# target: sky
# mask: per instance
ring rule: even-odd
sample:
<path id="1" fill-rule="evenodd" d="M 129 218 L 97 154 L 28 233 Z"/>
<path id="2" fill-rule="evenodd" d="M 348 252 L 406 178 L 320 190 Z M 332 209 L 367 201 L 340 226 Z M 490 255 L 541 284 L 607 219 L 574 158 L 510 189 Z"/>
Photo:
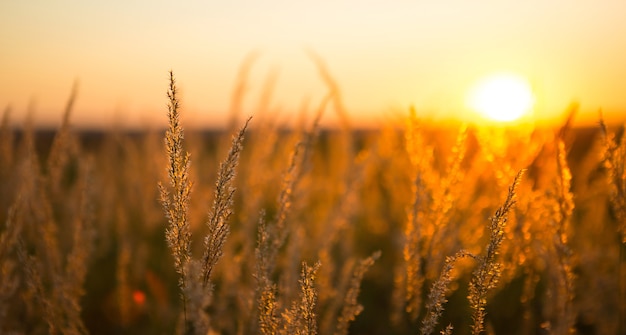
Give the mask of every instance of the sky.
<path id="1" fill-rule="evenodd" d="M 473 83 L 496 71 L 514 72 L 528 79 L 536 95 L 534 114 L 543 118 L 558 118 L 571 102 L 580 103 L 579 122 L 595 122 L 600 108 L 609 122 L 626 120 L 626 1 L 587 1 L 565 0 L 539 1 L 446 0 L 382 1 L 355 0 L 173 1 L 116 0 L 96 2 L 63 0 L 49 1 L 0 1 L 0 109 L 9 108 L 12 121 L 21 124 L 31 110 L 38 125 L 53 125 L 60 123 L 65 104 L 75 83 L 78 93 L 72 116 L 72 123 L 86 127 L 108 127 L 115 124 L 143 127 L 161 126 L 166 123 L 168 71 L 174 71 L 180 92 L 184 122 L 196 127 L 216 128 L 225 124 L 239 72 L 245 60 L 254 55 L 247 78 L 248 87 L 243 102 L 243 114 L 253 114 L 259 110 L 259 101 L 268 87 L 273 87 L 268 116 L 283 122 L 295 121 L 303 109 L 314 110 L 328 90 L 307 50 L 321 56 L 339 86 L 346 109 L 356 124 L 378 124 L 408 113 L 409 106 L 414 106 L 420 116 L 438 119 L 462 119 L 469 118 L 465 98 Z"/>

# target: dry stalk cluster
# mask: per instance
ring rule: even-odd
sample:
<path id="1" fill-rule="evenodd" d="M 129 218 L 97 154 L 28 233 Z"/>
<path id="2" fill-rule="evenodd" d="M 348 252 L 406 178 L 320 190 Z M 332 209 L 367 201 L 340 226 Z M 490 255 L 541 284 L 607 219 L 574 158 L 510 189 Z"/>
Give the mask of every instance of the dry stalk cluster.
<path id="1" fill-rule="evenodd" d="M 69 123 L 78 88 L 72 89 L 59 130 L 52 132 L 34 128 L 34 104 L 22 128 L 13 126 L 12 107 L 5 108 L 0 129 L 0 334 L 324 334 L 623 334 L 626 329 L 626 142 L 623 129 L 604 124 L 587 129 L 571 127 L 577 106 L 566 111 L 567 119 L 560 127 L 510 125 L 499 127 L 436 123 L 422 119 L 414 108 L 404 117 L 368 130 L 352 129 L 337 83 L 320 57 L 308 52 L 327 90 L 316 105 L 304 102 L 292 124 L 282 122 L 289 116 L 272 101 L 278 73 L 269 72 L 256 106 L 248 107 L 248 76 L 260 55 L 253 53 L 245 60 L 236 83 L 226 132 L 186 129 L 177 85 L 171 72 L 167 96 L 167 130 L 127 131 L 118 125 L 105 132 L 78 131 Z M 338 129 L 323 127 L 326 113 L 337 119 Z M 254 122 L 240 115 L 251 112 Z"/>

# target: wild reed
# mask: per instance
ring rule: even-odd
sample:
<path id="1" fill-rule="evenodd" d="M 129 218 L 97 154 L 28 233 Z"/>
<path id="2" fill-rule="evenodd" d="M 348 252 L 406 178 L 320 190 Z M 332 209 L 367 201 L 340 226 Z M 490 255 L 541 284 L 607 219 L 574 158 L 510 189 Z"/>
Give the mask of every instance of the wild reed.
<path id="1" fill-rule="evenodd" d="M 468 298 L 472 311 L 472 333 L 476 335 L 484 331 L 484 325 L 486 313 L 485 308 L 487 300 L 487 293 L 497 285 L 502 271 L 502 264 L 496 259 L 504 237 L 504 229 L 508 220 L 508 216 L 511 209 L 515 203 L 516 189 L 521 180 L 524 171 L 523 170 L 518 173 L 509 189 L 506 199 L 502 205 L 490 220 L 489 230 L 490 234 L 489 244 L 487 246 L 485 254 L 481 256 L 477 256 L 479 262 L 478 266 L 474 271 L 469 286 L 469 294 Z"/>
<path id="2" fill-rule="evenodd" d="M 92 168 L 89 156 L 82 154 L 69 125 L 69 115 L 72 108 L 75 93 L 73 93 L 66 108 L 62 131 L 56 132 L 45 169 L 41 168 L 34 141 L 32 130 L 28 125 L 25 131 L 22 153 L 14 173 L 21 178 L 16 190 L 16 199 L 8 218 L 9 225 L 4 234 L 17 234 L 14 241 L 6 244 L 4 256 L 11 254 L 16 256 L 23 269 L 17 273 L 8 272 L 7 284 L 14 275 L 20 276 L 28 287 L 21 294 L 39 302 L 40 308 L 15 305 L 16 313 L 12 313 L 13 318 L 21 311 L 27 315 L 39 315 L 46 323 L 47 332 L 54 334 L 87 334 L 88 332 L 81 316 L 82 310 L 81 301 L 86 293 L 84 286 L 90 261 L 92 256 L 92 247 L 95 237 L 93 210 Z M 41 331 L 40 325 L 33 325 L 31 331 Z M 3 268 L 10 270 L 9 264 L 3 262 Z"/>
<path id="3" fill-rule="evenodd" d="M 232 141 L 231 147 L 226 158 L 220 165 L 213 204 L 207 221 L 208 233 L 204 240 L 205 251 L 200 265 L 192 256 L 191 248 L 192 236 L 188 214 L 192 184 L 189 178 L 190 154 L 184 150 L 184 132 L 180 122 L 180 103 L 177 97 L 177 90 L 172 70 L 170 71 L 169 98 L 168 111 L 169 127 L 165 136 L 165 141 L 168 159 L 168 174 L 172 193 L 160 183 L 161 199 L 169 225 L 166 231 L 166 240 L 173 254 L 175 268 L 179 275 L 179 285 L 183 307 L 184 333 L 194 333 L 203 334 L 209 331 L 209 321 L 204 312 L 210 303 L 213 288 L 210 282 L 211 274 L 220 257 L 230 230 L 228 223 L 234 203 L 235 188 L 233 184 L 246 130 L 251 118 L 246 121 Z"/>
<path id="4" fill-rule="evenodd" d="M 626 127 L 622 126 L 621 131 L 621 137 L 614 133 L 610 133 L 602 117 L 600 117 L 600 125 L 604 139 L 603 158 L 603 164 L 608 173 L 611 207 L 613 210 L 617 224 L 617 230 L 621 236 L 619 260 L 618 279 L 620 284 L 619 291 L 620 302 L 619 305 L 619 331 L 622 332 L 626 331 L 626 137 L 625 132 Z"/>
<path id="5" fill-rule="evenodd" d="M 611 190 L 611 204 L 616 216 L 618 224 L 618 230 L 622 236 L 622 243 L 626 243 L 626 142 L 623 129 L 621 137 L 618 138 L 617 134 L 608 132 L 607 126 L 601 117 L 600 122 L 601 129 L 604 136 L 604 143 L 605 147 L 603 161 L 605 167 L 608 171 L 609 179 L 609 183 Z"/>
<path id="6" fill-rule="evenodd" d="M 247 74 L 259 54 L 254 53 L 245 61 L 234 93 L 229 128 L 225 133 L 186 132 L 183 128 L 179 95 L 173 73 L 169 75 L 167 125 L 164 142 L 158 131 L 126 132 L 120 129 L 104 134 L 78 133 L 70 121 L 77 90 L 75 86 L 66 105 L 60 129 L 55 134 L 36 130 L 31 110 L 22 129 L 13 128 L 9 107 L 4 111 L 0 134 L 0 334 L 118 334 L 151 333 L 218 334 L 403 334 L 416 333 L 568 334 L 623 333 L 626 312 L 624 203 L 626 147 L 622 127 L 614 131 L 601 121 L 602 142 L 594 143 L 599 129 L 573 129 L 570 117 L 560 131 L 551 127 L 519 130 L 513 125 L 490 130 L 477 126 L 446 126 L 420 119 L 416 111 L 378 130 L 353 130 L 336 81 L 318 55 L 310 54 L 328 91 L 322 96 L 312 121 L 302 117 L 293 129 L 272 118 L 275 75 L 271 70 L 259 99 L 253 128 L 249 118 L 237 129 L 248 92 Z M 322 129 L 320 118 L 331 107 L 340 119 L 341 130 Z M 527 173 L 518 173 L 510 187 L 507 178 L 520 169 Z M 308 112 L 307 102 L 298 113 Z"/>
<path id="7" fill-rule="evenodd" d="M 23 205 L 21 198 L 18 198 L 14 204 L 9 208 L 4 229 L 0 235 L 0 270 L 3 275 L 0 278 L 0 322 L 3 322 L 8 316 L 9 309 L 11 298 L 18 292 L 19 286 L 19 278 L 18 265 L 15 261 L 12 256 L 17 249 L 18 243 L 18 238 L 23 228 L 22 225 L 23 221 L 17 220 L 17 213 L 22 210 L 18 207 Z"/>
<path id="8" fill-rule="evenodd" d="M 355 266 L 349 283 L 348 290 L 345 295 L 343 304 L 344 304 L 339 316 L 336 328 L 334 332 L 335 335 L 344 335 L 348 334 L 348 328 L 351 322 L 362 312 L 364 307 L 356 301 L 360 292 L 361 283 L 365 274 L 368 270 L 381 256 L 381 252 L 377 251 L 370 256 L 362 260 Z"/>
<path id="9" fill-rule="evenodd" d="M 406 293 L 405 297 L 406 303 L 406 312 L 410 315 L 412 320 L 416 320 L 419 316 L 422 300 L 421 293 L 425 275 L 422 269 L 422 249 L 423 245 L 421 228 L 418 220 L 424 218 L 423 209 L 428 197 L 425 193 L 426 186 L 423 178 L 429 178 L 430 171 L 426 170 L 432 165 L 433 153 L 433 149 L 426 144 L 420 133 L 415 110 L 412 108 L 410 112 L 406 134 L 406 147 L 412 164 L 415 170 L 412 185 L 412 201 L 411 206 L 408 212 L 408 219 L 405 228 L 404 236 L 405 240 L 403 251 L 405 270 L 404 286 Z"/>
<path id="10" fill-rule="evenodd" d="M 575 206 L 573 196 L 571 192 L 571 173 L 566 159 L 565 144 L 561 138 L 557 142 L 557 192 L 558 212 L 553 215 L 555 219 L 555 236 L 554 240 L 559 274 L 559 280 L 555 290 L 559 292 L 555 300 L 559 302 L 555 314 L 558 315 L 552 327 L 555 333 L 560 334 L 569 334 L 574 333 L 575 314 L 573 308 L 574 291 L 575 287 L 574 283 L 575 277 L 573 271 L 572 252 L 568 240 L 571 218 Z"/>
<path id="11" fill-rule="evenodd" d="M 316 273 L 320 266 L 319 262 L 310 268 L 306 263 L 302 263 L 302 269 L 300 279 L 300 293 L 297 301 L 295 301 L 289 309 L 282 313 L 282 317 L 285 321 L 283 326 L 278 333 L 283 334 L 314 335 L 318 333 L 316 309 L 317 305 L 317 291 L 314 284 Z"/>
<path id="12" fill-rule="evenodd" d="M 444 305 L 447 301 L 446 295 L 448 290 L 448 287 L 452 279 L 451 273 L 454 267 L 454 263 L 459 259 L 465 257 L 477 257 L 466 251 L 462 250 L 452 256 L 446 257 L 444 266 L 438 279 L 434 282 L 428 295 L 428 299 L 426 305 L 426 315 L 422 321 L 422 325 L 419 332 L 424 335 L 432 334 L 445 308 Z M 452 327 L 450 324 L 447 329 L 447 331 L 452 331 Z"/>
<path id="13" fill-rule="evenodd" d="M 278 313 L 283 306 L 279 304 L 278 295 L 278 287 L 271 279 L 276 268 L 278 254 L 292 228 L 287 225 L 287 217 L 291 209 L 295 184 L 300 176 L 299 172 L 302 162 L 301 156 L 305 146 L 305 141 L 298 141 L 293 149 L 289 160 L 289 164 L 281 182 L 281 187 L 279 193 L 276 217 L 270 226 L 266 223 L 265 212 L 261 212 L 258 229 L 257 249 L 255 251 L 256 267 L 255 276 L 257 283 L 258 322 L 259 330 L 262 334 L 276 334 L 283 323 L 278 317 Z"/>
<path id="14" fill-rule="evenodd" d="M 10 106 L 7 106 L 3 113 L 2 117 L 2 121 L 0 125 L 0 160 L 3 173 L 7 173 L 10 169 L 13 163 L 14 153 L 14 135 L 10 123 L 10 118 L 11 110 Z"/>
<path id="15" fill-rule="evenodd" d="M 248 118 L 235 137 L 233 137 L 231 147 L 226 159 L 220 165 L 216 186 L 215 196 L 207 224 L 209 229 L 208 233 L 204 240 L 205 250 L 203 258 L 203 282 L 206 287 L 210 279 L 212 270 L 223 253 L 222 251 L 228 235 L 230 231 L 228 221 L 233 211 L 235 188 L 233 184 L 240 155 L 243 145 L 244 136 L 251 118 Z"/>
<path id="16" fill-rule="evenodd" d="M 168 161 L 167 170 L 172 193 L 163 185 L 159 184 L 161 199 L 169 225 L 166 231 L 166 240 L 174 258 L 174 266 L 179 276 L 179 281 L 178 285 L 181 291 L 181 298 L 183 305 L 183 320 L 187 325 L 187 298 L 184 292 L 190 279 L 188 269 L 191 258 L 191 232 L 188 213 L 192 183 L 189 179 L 190 156 L 183 147 L 184 133 L 180 120 L 179 102 L 173 72 L 170 70 L 170 80 L 168 94 L 168 113 L 169 127 L 166 133 L 165 139 Z"/>

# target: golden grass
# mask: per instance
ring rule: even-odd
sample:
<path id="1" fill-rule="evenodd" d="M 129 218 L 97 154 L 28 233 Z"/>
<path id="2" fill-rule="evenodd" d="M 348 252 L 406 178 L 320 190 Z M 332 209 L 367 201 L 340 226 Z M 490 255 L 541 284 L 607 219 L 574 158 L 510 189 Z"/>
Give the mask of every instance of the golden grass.
<path id="1" fill-rule="evenodd" d="M 405 119 L 368 132 L 351 129 L 335 80 L 319 57 L 310 54 L 330 92 L 319 103 L 313 120 L 304 120 L 295 129 L 284 129 L 266 115 L 240 121 L 248 71 L 255 57 L 252 53 L 238 81 L 228 132 L 207 134 L 185 132 L 173 72 L 168 86 L 168 129 L 132 135 L 115 129 L 96 140 L 71 128 L 70 116 L 77 89 L 70 96 L 61 128 L 52 136 L 33 130 L 31 118 L 20 131 L 10 127 L 10 107 L 5 110 L 0 131 L 0 221 L 0 333 L 31 334 L 412 334 L 538 334 L 623 334 L 626 315 L 625 223 L 626 157 L 624 130 L 605 125 L 589 130 L 570 128 L 575 106 L 570 109 L 570 120 L 558 129 L 485 128 L 463 125 L 445 128 L 419 119 L 413 109 Z M 320 130 L 320 119 L 329 111 L 339 113 L 343 128 L 338 131 Z M 263 100 L 259 110 L 270 110 Z"/>

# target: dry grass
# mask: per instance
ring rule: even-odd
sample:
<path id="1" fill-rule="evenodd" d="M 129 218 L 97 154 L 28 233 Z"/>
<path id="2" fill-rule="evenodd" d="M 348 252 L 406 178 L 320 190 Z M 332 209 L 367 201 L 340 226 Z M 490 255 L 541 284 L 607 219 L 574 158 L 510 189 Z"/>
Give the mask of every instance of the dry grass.
<path id="1" fill-rule="evenodd" d="M 254 119 L 241 120 L 249 70 L 256 56 L 252 54 L 244 65 L 235 90 L 228 132 L 218 133 L 186 133 L 176 84 L 171 73 L 168 91 L 167 130 L 130 134 L 116 129 L 97 136 L 72 129 L 71 112 L 77 89 L 70 96 L 61 128 L 53 135 L 34 131 L 30 117 L 22 130 L 11 128 L 10 108 L 6 107 L 0 129 L 0 271 L 0 334 L 359 334 L 618 334 L 624 332 L 626 313 L 625 225 L 626 151 L 623 128 L 573 129 L 570 122 L 576 107 L 570 108 L 570 119 L 562 127 L 523 129 L 514 127 L 486 128 L 464 125 L 438 125 L 419 119 L 413 110 L 407 118 L 370 131 L 352 130 L 336 81 L 318 56 L 310 54 L 328 91 L 314 110 L 314 118 L 287 129 L 271 118 L 271 87 L 267 87 Z M 337 131 L 319 129 L 320 119 L 328 112 L 338 113 L 342 128 Z"/>

